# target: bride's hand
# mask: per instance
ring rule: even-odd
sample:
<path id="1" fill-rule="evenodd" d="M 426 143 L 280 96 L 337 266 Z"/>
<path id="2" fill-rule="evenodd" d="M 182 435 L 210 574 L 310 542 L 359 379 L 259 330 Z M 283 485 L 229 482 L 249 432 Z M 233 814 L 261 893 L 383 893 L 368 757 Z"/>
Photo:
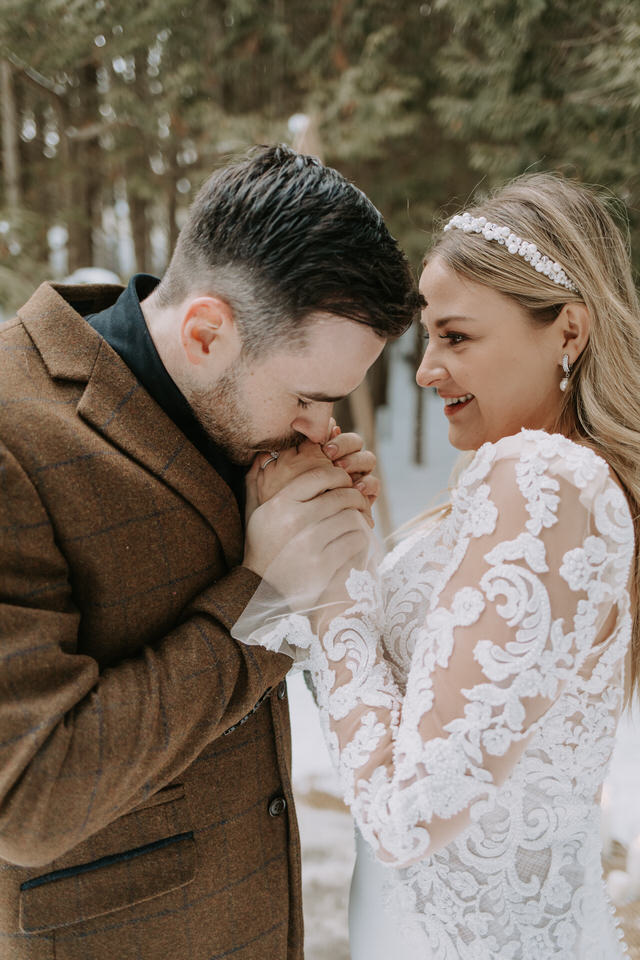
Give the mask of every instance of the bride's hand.
<path id="1" fill-rule="evenodd" d="M 270 455 L 262 453 L 258 455 L 248 476 L 255 473 L 255 478 L 257 501 L 260 505 L 271 499 L 296 478 L 307 471 L 325 472 L 330 471 L 332 477 L 337 476 L 332 472 L 339 470 L 342 475 L 342 485 L 351 487 L 352 483 L 347 472 L 340 467 L 334 466 L 331 460 L 323 451 L 320 445 L 307 440 L 297 446 L 280 451 L 277 458 L 272 460 Z"/>
<path id="2" fill-rule="evenodd" d="M 327 461 L 347 473 L 352 484 L 365 496 L 371 507 L 377 498 L 380 486 L 380 480 L 372 474 L 377 462 L 376 456 L 371 452 L 363 449 L 363 440 L 356 432 L 342 433 L 332 417 L 327 441 L 322 446 L 306 440 L 297 447 L 279 452 L 277 458 L 270 454 L 262 453 L 257 456 L 247 476 L 247 519 L 256 507 L 271 498 L 290 482 L 306 470 L 327 467 Z M 278 469 L 273 469 L 277 462 Z"/>
<path id="3" fill-rule="evenodd" d="M 373 520 L 371 516 L 371 499 L 368 495 L 368 490 L 362 487 L 359 480 L 354 484 L 347 470 L 337 465 L 323 452 L 323 448 L 319 445 L 307 440 L 295 447 L 280 451 L 277 458 L 267 454 L 259 454 L 247 475 L 247 498 L 248 504 L 259 506 L 276 496 L 298 477 L 311 471 L 320 489 L 327 489 L 337 486 L 356 486 L 370 508 L 362 511 L 369 525 L 373 527 Z M 338 450 L 347 456 L 346 451 L 362 443 L 357 434 L 345 434 L 346 442 L 341 444 L 339 436 L 332 441 Z M 323 488 L 322 483 L 323 474 L 327 479 L 327 486 Z M 362 464 L 361 460 L 355 461 Z"/>
<path id="4" fill-rule="evenodd" d="M 335 465 L 343 468 L 350 476 L 354 484 L 367 498 L 372 506 L 376 502 L 380 489 L 380 480 L 372 474 L 376 466 L 377 460 L 376 456 L 370 451 L 363 449 L 363 441 L 361 436 L 356 432 L 341 433 L 333 418 L 328 440 L 322 447 L 323 451 L 332 461 Z"/>

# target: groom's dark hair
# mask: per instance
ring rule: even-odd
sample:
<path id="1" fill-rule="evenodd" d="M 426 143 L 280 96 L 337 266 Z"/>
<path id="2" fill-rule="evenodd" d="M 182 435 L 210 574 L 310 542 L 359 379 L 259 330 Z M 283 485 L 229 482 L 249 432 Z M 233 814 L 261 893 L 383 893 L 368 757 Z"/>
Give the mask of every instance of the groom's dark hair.
<path id="1" fill-rule="evenodd" d="M 174 305 L 193 295 L 214 294 L 225 298 L 233 308 L 246 355 L 255 356 L 285 339 L 291 344 L 304 344 L 306 326 L 312 314 L 321 311 L 369 325 L 384 339 L 399 336 L 410 326 L 422 303 L 413 274 L 403 253 L 389 233 L 378 210 L 363 193 L 337 171 L 284 145 L 256 148 L 247 155 L 217 171 L 205 182 L 189 211 L 169 265 L 157 291 L 159 306 Z"/>

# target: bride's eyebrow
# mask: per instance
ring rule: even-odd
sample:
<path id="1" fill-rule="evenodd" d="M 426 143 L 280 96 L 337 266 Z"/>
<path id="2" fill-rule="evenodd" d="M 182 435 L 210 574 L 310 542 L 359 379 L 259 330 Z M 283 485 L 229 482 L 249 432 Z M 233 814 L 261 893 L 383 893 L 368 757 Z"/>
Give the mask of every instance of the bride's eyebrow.
<path id="1" fill-rule="evenodd" d="M 451 315 L 449 316 L 441 317 L 434 321 L 433 322 L 433 326 L 437 329 L 439 329 L 445 325 L 450 322 L 469 321 L 473 321 L 475 318 L 463 315 Z"/>

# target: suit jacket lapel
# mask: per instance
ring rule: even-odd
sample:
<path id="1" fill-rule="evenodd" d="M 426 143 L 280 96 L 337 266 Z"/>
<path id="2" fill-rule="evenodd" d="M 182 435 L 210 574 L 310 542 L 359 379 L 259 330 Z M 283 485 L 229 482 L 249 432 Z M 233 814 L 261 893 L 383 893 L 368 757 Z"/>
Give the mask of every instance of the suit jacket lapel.
<path id="1" fill-rule="evenodd" d="M 216 531 L 229 566 L 236 566 L 242 561 L 243 533 L 238 504 L 231 490 L 140 384 L 119 356 L 49 284 L 43 284 L 19 313 L 52 377 L 87 382 L 77 408 L 79 415 L 111 442 L 178 492 L 195 507 Z M 106 303 L 95 287 L 85 289 L 93 294 L 90 302 L 87 296 L 85 313 L 95 312 L 113 301 L 113 287 L 108 290 Z M 84 292 L 76 287 L 56 288 L 76 304 Z"/>

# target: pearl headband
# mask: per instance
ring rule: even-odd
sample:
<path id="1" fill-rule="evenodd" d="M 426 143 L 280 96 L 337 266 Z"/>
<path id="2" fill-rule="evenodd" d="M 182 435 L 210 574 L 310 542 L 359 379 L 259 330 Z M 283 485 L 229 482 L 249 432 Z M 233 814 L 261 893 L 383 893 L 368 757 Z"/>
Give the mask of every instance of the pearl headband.
<path id="1" fill-rule="evenodd" d="M 467 233 L 475 233 L 480 234 L 487 240 L 496 240 L 500 244 L 506 246 L 509 253 L 520 255 L 525 261 L 529 262 L 536 271 L 542 273 L 555 283 L 575 293 L 579 292 L 574 282 L 570 280 L 560 265 L 539 252 L 535 244 L 522 239 L 512 232 L 509 227 L 501 226 L 487 221 L 486 217 L 482 216 L 475 218 L 466 212 L 452 217 L 444 227 L 445 232 L 455 228 Z"/>

